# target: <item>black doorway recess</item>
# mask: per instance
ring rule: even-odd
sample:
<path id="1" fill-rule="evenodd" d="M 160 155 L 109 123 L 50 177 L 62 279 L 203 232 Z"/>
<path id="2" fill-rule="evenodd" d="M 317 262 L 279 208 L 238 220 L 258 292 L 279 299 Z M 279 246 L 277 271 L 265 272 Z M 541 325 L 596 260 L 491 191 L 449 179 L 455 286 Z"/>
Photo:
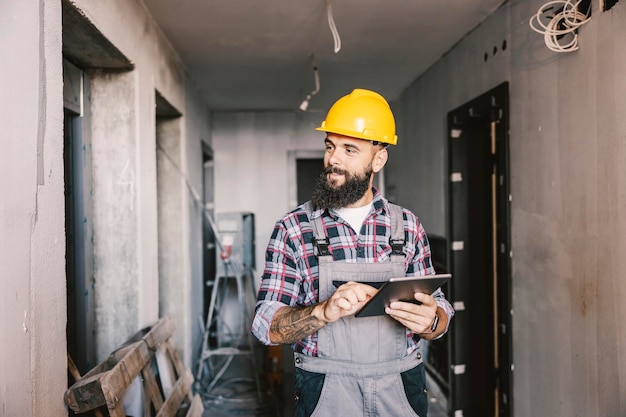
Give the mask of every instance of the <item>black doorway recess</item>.
<path id="1" fill-rule="evenodd" d="M 311 199 L 315 183 L 321 172 L 324 166 L 323 158 L 298 158 L 296 162 L 297 198 L 297 204 L 299 205 Z"/>
<path id="2" fill-rule="evenodd" d="M 451 416 L 476 417 L 512 417 L 512 384 L 513 380 L 511 310 L 510 196 L 509 177 L 509 153 L 508 138 L 509 126 L 508 83 L 504 83 L 448 113 L 449 153 L 449 263 L 453 279 L 450 290 L 457 312 L 451 334 L 450 387 L 449 409 Z"/>

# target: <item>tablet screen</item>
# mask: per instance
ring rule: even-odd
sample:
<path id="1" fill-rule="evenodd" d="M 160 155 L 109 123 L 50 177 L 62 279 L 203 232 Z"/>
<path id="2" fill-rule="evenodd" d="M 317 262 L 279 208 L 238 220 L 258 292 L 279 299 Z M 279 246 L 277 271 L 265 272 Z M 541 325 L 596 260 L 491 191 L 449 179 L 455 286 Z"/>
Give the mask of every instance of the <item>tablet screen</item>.
<path id="1" fill-rule="evenodd" d="M 355 315 L 355 317 L 368 317 L 382 315 L 386 314 L 384 310 L 392 301 L 401 301 L 418 303 L 414 298 L 414 292 L 420 292 L 430 294 L 447 282 L 451 278 L 451 274 L 437 274 L 417 277 L 403 277 L 393 278 L 383 284 L 378 291 Z"/>

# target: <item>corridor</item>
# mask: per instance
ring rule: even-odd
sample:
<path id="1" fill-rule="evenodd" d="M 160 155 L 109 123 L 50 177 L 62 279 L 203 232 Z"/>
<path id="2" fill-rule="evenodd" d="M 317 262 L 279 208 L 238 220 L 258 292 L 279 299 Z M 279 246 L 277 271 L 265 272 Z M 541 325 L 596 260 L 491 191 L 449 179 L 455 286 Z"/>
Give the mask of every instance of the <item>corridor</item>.
<path id="1" fill-rule="evenodd" d="M 327 150 L 324 122 L 333 103 L 357 89 L 380 93 L 393 116 L 393 132 L 379 142 L 366 128 L 346 136 L 372 142 L 371 168 L 361 153 L 352 167 L 374 175 L 361 197 L 376 192 L 416 216 L 428 239 L 431 257 L 408 260 L 454 277 L 442 290 L 455 312 L 448 334 L 423 346 L 428 368 L 431 417 L 626 416 L 626 278 L 626 88 L 626 1 L 454 0 L 447 2 L 352 0 L 265 1 L 127 0 L 3 0 L 0 4 L 0 122 L 3 132 L 0 156 L 0 289 L 3 323 L 0 333 L 0 417 L 65 417 L 70 414 L 66 394 L 75 377 L 117 363 L 130 337 L 163 319 L 171 318 L 171 343 L 176 349 L 179 392 L 152 384 L 153 408 L 176 393 L 181 401 L 199 385 L 233 376 L 232 384 L 205 398 L 204 415 L 217 415 L 229 395 L 254 393 L 257 400 L 238 404 L 289 416 L 290 382 L 273 391 L 254 375 L 267 375 L 264 352 L 247 364 L 206 363 L 207 356 L 241 356 L 267 259 L 294 248 L 277 242 L 266 256 L 276 222 L 311 197 Z M 391 242 L 372 240 L 365 229 L 335 219 L 344 259 L 363 260 L 367 250 L 394 251 Z M 141 360 L 133 359 L 135 378 L 156 358 L 158 343 L 151 339 L 134 345 Z M 120 393 L 130 386 L 131 378 L 119 371 Z M 282 355 L 283 374 L 289 375 L 291 358 Z M 407 213 L 401 222 L 417 225 Z M 120 409 L 118 395 L 108 404 Z"/>

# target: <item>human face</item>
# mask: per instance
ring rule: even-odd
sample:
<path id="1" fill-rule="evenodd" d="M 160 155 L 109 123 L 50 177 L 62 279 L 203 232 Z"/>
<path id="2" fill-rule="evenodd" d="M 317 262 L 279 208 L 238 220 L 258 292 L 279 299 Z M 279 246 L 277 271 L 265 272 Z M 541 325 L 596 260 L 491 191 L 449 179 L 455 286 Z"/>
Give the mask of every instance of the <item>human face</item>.
<path id="1" fill-rule="evenodd" d="M 357 204 L 360 202 L 367 204 L 370 200 L 364 197 L 371 194 L 371 183 L 372 171 L 370 163 L 364 172 L 354 175 L 346 171 L 333 166 L 328 166 L 321 172 L 315 185 L 311 199 L 314 207 L 332 208 L 335 209 L 346 207 L 358 207 L 364 204 Z M 330 180 L 328 176 L 333 174 L 340 174 L 345 177 L 345 181 L 338 186 L 334 180 Z"/>
<path id="2" fill-rule="evenodd" d="M 375 173 L 380 171 L 386 162 L 387 158 L 387 151 L 382 147 L 377 145 L 373 145 L 371 141 L 359 139 L 341 135 L 329 133 L 325 140 L 324 168 L 332 167 L 332 171 L 327 174 L 329 184 L 333 186 L 340 186 L 346 182 L 346 172 L 354 176 L 362 175 L 371 164 L 371 171 Z"/>
<path id="3" fill-rule="evenodd" d="M 381 146 L 375 145 L 368 141 L 337 135 L 329 135 L 326 140 L 326 151 L 324 161 L 325 168 L 321 173 L 313 192 L 312 201 L 315 207 L 333 208 L 350 207 L 358 207 L 370 203 L 373 197 L 371 189 L 373 174 L 381 169 L 385 162 L 387 153 Z"/>

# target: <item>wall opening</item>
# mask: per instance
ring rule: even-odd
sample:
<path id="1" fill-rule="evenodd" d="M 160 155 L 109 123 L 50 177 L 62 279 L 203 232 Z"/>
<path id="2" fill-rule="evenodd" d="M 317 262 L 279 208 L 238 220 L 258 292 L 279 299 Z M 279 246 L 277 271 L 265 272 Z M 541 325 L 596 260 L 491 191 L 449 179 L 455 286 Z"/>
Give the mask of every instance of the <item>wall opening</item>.
<path id="1" fill-rule="evenodd" d="M 188 308 L 187 289 L 185 283 L 183 236 L 183 196 L 186 191 L 184 187 L 185 177 L 182 171 L 181 126 L 180 114 L 159 92 L 155 92 L 156 117 L 155 121 L 157 184 L 157 215 L 158 233 L 159 317 L 170 315 L 179 326 L 186 321 L 184 311 Z M 184 344 L 180 341 L 188 329 L 180 329 L 176 335 L 179 348 L 184 352 Z"/>
<path id="2" fill-rule="evenodd" d="M 449 268 L 453 276 L 450 286 L 450 295 L 457 313 L 450 337 L 450 412 L 459 413 L 466 417 L 512 417 L 512 338 L 510 232 L 510 211 L 508 139 L 508 82 L 499 86 L 454 110 L 448 114 L 449 139 Z"/>
<path id="3" fill-rule="evenodd" d="M 88 77 L 81 69 L 64 60 L 63 65 L 64 97 L 64 150 L 65 196 L 66 250 L 67 318 L 66 336 L 69 356 L 82 374 L 96 365 L 96 356 L 93 259 L 93 219 L 91 191 L 91 143 L 87 127 L 90 123 L 83 109 L 84 91 L 89 88 Z"/>
<path id="4" fill-rule="evenodd" d="M 212 290 L 212 284 L 215 282 L 216 272 L 217 248 L 215 239 L 216 239 L 211 223 L 215 218 L 215 204 L 214 197 L 215 187 L 213 150 L 207 145 L 203 144 L 203 171 L 202 175 L 203 181 L 203 216 L 202 220 L 203 260 L 204 298 L 203 303 L 203 318 L 207 317 Z M 212 344 L 217 341 L 211 340 Z"/>
<path id="5" fill-rule="evenodd" d="M 98 363 L 98 349 L 105 344 L 102 340 L 98 341 L 98 318 L 96 314 L 95 250 L 94 211 L 94 167 L 92 155 L 92 124 L 94 114 L 91 107 L 92 86 L 95 70 L 104 68 L 117 71 L 129 71 L 134 66 L 95 26 L 70 0 L 62 0 L 62 34 L 64 113 L 64 157 L 66 213 L 66 241 L 67 321 L 66 333 L 68 354 L 82 375 Z"/>

